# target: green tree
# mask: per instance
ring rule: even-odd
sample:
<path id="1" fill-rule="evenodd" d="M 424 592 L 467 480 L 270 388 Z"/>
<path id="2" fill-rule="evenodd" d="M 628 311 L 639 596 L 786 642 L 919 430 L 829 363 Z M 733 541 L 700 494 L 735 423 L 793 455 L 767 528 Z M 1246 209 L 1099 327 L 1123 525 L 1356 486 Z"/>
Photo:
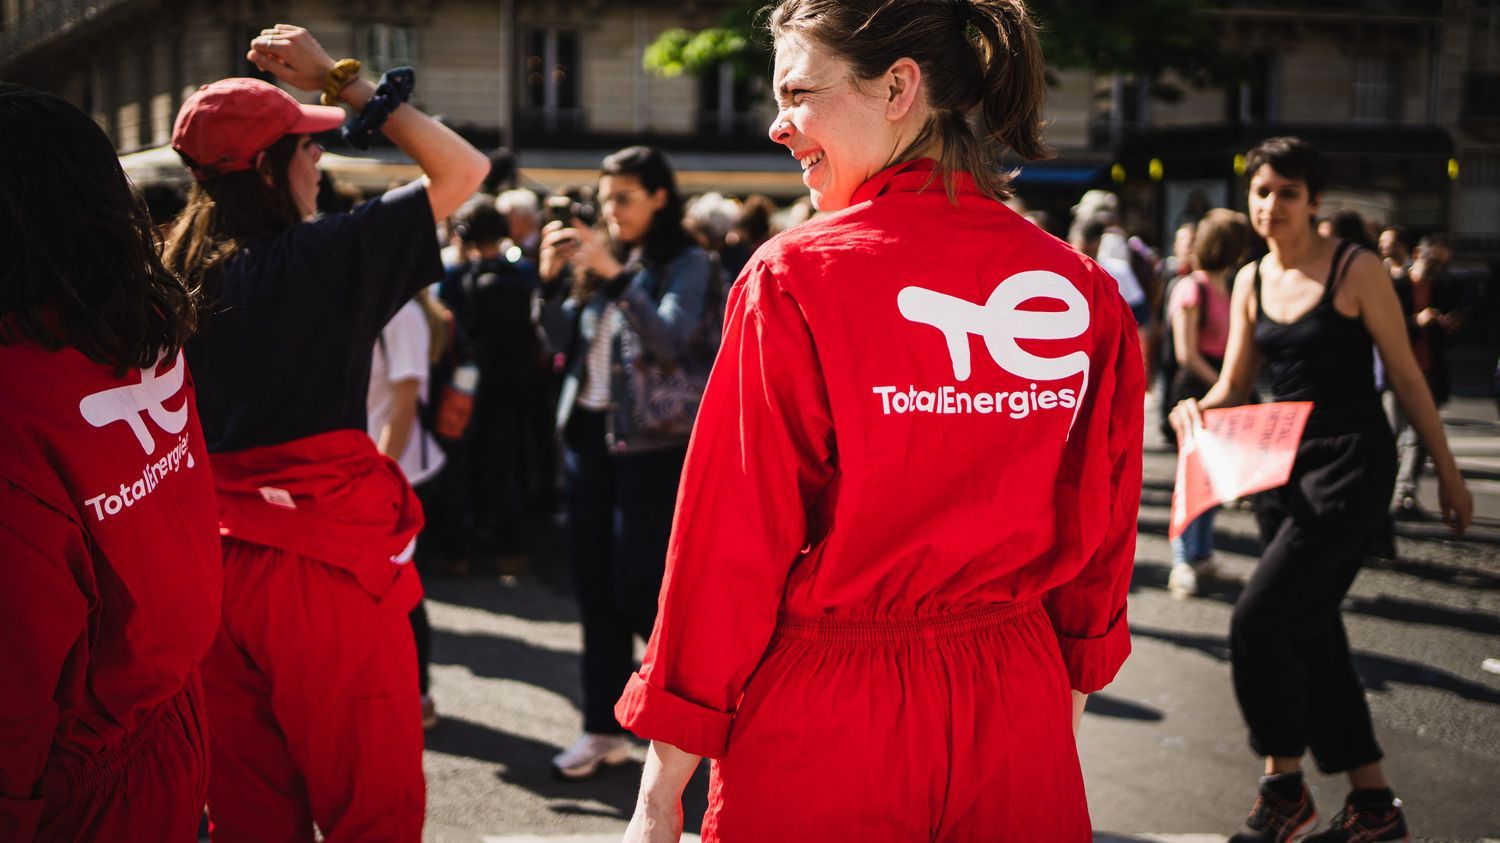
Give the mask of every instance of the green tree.
<path id="1" fill-rule="evenodd" d="M 1241 58 L 1224 49 L 1218 30 L 1208 13 L 1217 4 L 1208 0 L 1033 0 L 1028 4 L 1039 24 L 1044 50 L 1050 67 L 1058 69 L 1081 68 L 1103 73 L 1122 73 L 1150 80 L 1155 95 L 1170 99 L 1181 93 L 1162 81 L 1170 72 L 1196 86 L 1221 83 L 1238 77 L 1244 70 Z M 695 32 L 675 28 L 661 34 L 646 50 L 642 62 L 647 70 L 664 76 L 697 75 L 725 61 L 733 62 L 738 73 L 750 76 L 765 76 L 770 61 L 764 32 L 755 30 L 756 13 L 765 2 L 739 2 L 725 15 L 720 25 Z"/>

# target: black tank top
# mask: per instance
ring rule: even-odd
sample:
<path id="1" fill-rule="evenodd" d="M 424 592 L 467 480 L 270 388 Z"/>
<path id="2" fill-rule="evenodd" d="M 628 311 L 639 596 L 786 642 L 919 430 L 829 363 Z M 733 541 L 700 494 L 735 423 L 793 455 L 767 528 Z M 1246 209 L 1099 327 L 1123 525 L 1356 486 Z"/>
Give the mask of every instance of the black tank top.
<path id="1" fill-rule="evenodd" d="M 1336 247 L 1324 293 L 1318 303 L 1308 312 L 1292 322 L 1278 322 L 1266 314 L 1263 304 L 1260 265 L 1257 261 L 1254 279 L 1257 308 L 1254 336 L 1257 349 L 1266 361 L 1274 401 L 1311 401 L 1315 404 L 1303 437 L 1331 436 L 1367 430 L 1372 423 L 1385 424 L 1374 382 L 1372 339 L 1360 317 L 1349 318 L 1338 312 L 1333 304 L 1336 288 L 1360 247 L 1343 240 Z"/>

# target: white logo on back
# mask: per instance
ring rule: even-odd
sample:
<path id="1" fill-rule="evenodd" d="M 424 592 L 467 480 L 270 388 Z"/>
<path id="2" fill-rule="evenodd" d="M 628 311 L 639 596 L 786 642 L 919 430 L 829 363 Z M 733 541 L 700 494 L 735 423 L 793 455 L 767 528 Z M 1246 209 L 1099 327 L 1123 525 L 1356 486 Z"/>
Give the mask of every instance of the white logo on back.
<path id="1" fill-rule="evenodd" d="M 187 424 L 188 412 L 186 397 L 177 410 L 167 410 L 163 404 L 181 390 L 184 381 L 185 365 L 180 350 L 173 367 L 165 376 L 157 377 L 156 366 L 140 370 L 141 382 L 104 390 L 85 397 L 79 402 L 79 412 L 92 426 L 101 428 L 118 421 L 125 421 L 129 426 L 147 455 L 155 451 L 155 443 L 142 416 L 147 415 L 164 430 L 173 434 L 180 433 Z"/>
<path id="2" fill-rule="evenodd" d="M 902 289 L 897 298 L 898 309 L 906 319 L 938 328 L 945 337 L 955 378 L 965 382 L 971 375 L 970 334 L 980 335 L 997 366 L 1019 377 L 1037 380 L 1057 380 L 1081 374 L 1083 379 L 1073 417 L 1075 421 L 1088 385 L 1090 360 L 1084 351 L 1077 351 L 1055 358 L 1040 357 L 1022 349 L 1017 340 L 1050 340 L 1078 338 L 1088 330 L 1090 321 L 1087 299 L 1065 278 L 1053 272 L 1035 270 L 1018 273 L 1000 282 L 983 306 L 952 296 L 912 285 Z M 1036 297 L 1063 301 L 1067 310 L 1053 312 L 1019 310 L 1017 306 Z"/>

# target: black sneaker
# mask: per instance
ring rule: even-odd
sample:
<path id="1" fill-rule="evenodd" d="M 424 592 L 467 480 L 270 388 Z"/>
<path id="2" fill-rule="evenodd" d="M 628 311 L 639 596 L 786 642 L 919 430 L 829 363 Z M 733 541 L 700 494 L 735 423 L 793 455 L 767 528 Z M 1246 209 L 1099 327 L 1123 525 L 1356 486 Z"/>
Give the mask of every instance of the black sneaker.
<path id="1" fill-rule="evenodd" d="M 1343 808 L 1336 816 L 1327 830 L 1303 839 L 1320 843 L 1372 843 L 1376 841 L 1412 841 L 1401 807 L 1401 803 L 1398 799 L 1384 809 L 1374 809 L 1357 806 L 1351 802 L 1346 802 Z"/>
<path id="2" fill-rule="evenodd" d="M 1243 828 L 1229 839 L 1229 843 L 1286 843 L 1310 831 L 1317 822 L 1317 813 L 1310 793 L 1304 784 L 1299 800 L 1283 799 L 1262 786 Z"/>

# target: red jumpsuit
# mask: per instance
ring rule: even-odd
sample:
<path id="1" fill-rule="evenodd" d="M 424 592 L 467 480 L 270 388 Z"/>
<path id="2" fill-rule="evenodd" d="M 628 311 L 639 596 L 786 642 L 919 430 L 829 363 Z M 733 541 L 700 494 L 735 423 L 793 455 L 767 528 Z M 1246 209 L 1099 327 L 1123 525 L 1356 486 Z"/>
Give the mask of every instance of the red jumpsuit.
<path id="1" fill-rule="evenodd" d="M 792 229 L 761 248 L 732 291 L 723 344 L 701 408 L 682 478 L 657 621 L 641 668 L 615 708 L 621 723 L 638 734 L 713 758 L 704 840 L 1089 840 L 1091 831 L 1070 723 L 1070 688 L 1089 693 L 1109 683 L 1130 650 L 1125 615 L 1140 492 L 1143 376 L 1135 326 L 1113 280 L 1093 264 L 959 178 L 957 208 L 926 161 L 890 168 L 857 190 L 850 208 Z"/>
<path id="2" fill-rule="evenodd" d="M 426 805 L 415 647 L 407 614 L 421 597 L 420 581 L 405 552 L 423 524 L 420 505 L 395 462 L 379 453 L 365 431 L 345 430 L 315 435 L 287 443 L 212 455 L 224 539 L 225 601 L 222 625 L 202 671 L 212 720 L 214 771 L 209 797 L 214 842 L 312 841 L 314 821 L 327 841 L 418 841 Z"/>
<path id="3" fill-rule="evenodd" d="M 5 371 L 5 408 L 0 418 L 0 639 L 0 840 L 195 841 L 206 795 L 208 757 L 198 665 L 215 637 L 222 589 L 213 486 L 187 368 L 179 355 L 150 370 L 129 370 L 123 378 L 71 348 L 49 351 L 23 341 L 0 346 L 0 370 Z"/>

